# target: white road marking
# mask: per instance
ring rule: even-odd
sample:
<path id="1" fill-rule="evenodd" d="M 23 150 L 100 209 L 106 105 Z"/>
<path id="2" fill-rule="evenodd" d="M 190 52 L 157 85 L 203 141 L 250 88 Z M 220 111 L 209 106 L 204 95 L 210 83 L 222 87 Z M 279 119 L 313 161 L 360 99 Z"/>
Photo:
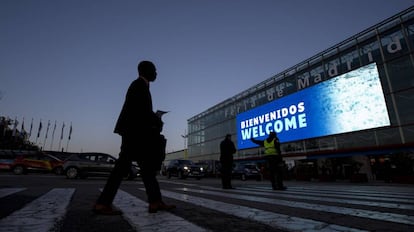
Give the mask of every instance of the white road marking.
<path id="1" fill-rule="evenodd" d="M 133 196 L 126 192 L 119 189 L 113 203 L 117 207 L 123 212 L 123 217 L 129 222 L 131 226 L 135 227 L 139 231 L 157 231 L 168 232 L 172 231 L 189 232 L 204 232 L 208 230 L 202 228 L 175 215 L 171 213 L 163 211 L 160 211 L 156 213 L 148 213 L 148 203 L 141 200 L 134 196 Z"/>
<path id="2" fill-rule="evenodd" d="M 51 231 L 63 218 L 66 212 L 66 209 L 70 202 L 71 198 L 75 191 L 73 188 L 55 188 L 28 204 L 23 208 L 14 212 L 10 215 L 0 220 L 0 231 L 6 231 L 10 232 L 19 231 L 34 231 L 43 232 Z"/>
<path id="3" fill-rule="evenodd" d="M 337 231 L 365 231 L 357 229 L 318 221 L 285 215 L 253 208 L 216 201 L 212 200 L 169 191 L 162 191 L 163 196 L 186 202 L 221 212 L 250 220 L 253 220 L 270 226 L 276 228 L 292 231 L 324 231 L 328 232 Z M 145 191 L 145 189 L 141 188 L 139 189 Z"/>
<path id="4" fill-rule="evenodd" d="M 9 195 L 25 190 L 27 189 L 25 188 L 1 188 L 0 191 L 0 198 L 2 198 Z"/>
<path id="5" fill-rule="evenodd" d="M 399 214 L 376 211 L 359 209 L 347 208 L 348 207 L 331 206 L 316 204 L 283 200 L 279 199 L 274 199 L 254 196 L 250 196 L 234 194 L 219 192 L 204 190 L 194 190 L 186 188 L 178 188 L 181 190 L 188 192 L 193 192 L 211 195 L 231 198 L 271 204 L 312 210 L 332 213 L 348 215 L 353 216 L 378 220 L 414 225 L 414 216 L 403 215 Z"/>
<path id="6" fill-rule="evenodd" d="M 382 192 L 371 190 L 373 191 L 356 191 L 358 190 L 352 191 L 346 190 L 342 188 L 340 189 L 336 188 L 335 190 L 328 188 L 318 189 L 316 190 L 312 188 L 299 188 L 289 188 L 289 191 L 293 191 L 293 192 L 306 194 L 313 193 L 323 193 L 327 194 L 334 193 L 339 196 L 348 196 L 353 197 L 358 196 L 358 198 L 375 198 L 383 200 L 395 201 L 395 199 L 399 199 L 399 201 L 406 203 L 414 204 L 414 188 L 412 192 L 400 193 L 390 192 L 380 191 Z"/>
<path id="7" fill-rule="evenodd" d="M 283 191 L 275 191 L 271 190 L 265 191 L 264 190 L 258 191 L 257 190 L 253 193 L 262 196 L 285 196 L 289 198 L 297 199 L 312 200 L 339 203 L 360 205 L 378 207 L 386 208 L 403 209 L 414 210 L 414 201 L 406 201 L 410 204 L 401 204 L 400 202 L 405 199 L 398 199 L 394 200 L 399 202 L 398 203 L 380 202 L 382 199 L 378 197 L 367 198 L 372 201 L 362 200 L 357 200 L 361 197 L 354 195 L 354 197 L 346 196 L 341 195 L 340 192 L 336 193 L 328 193 L 330 194 L 322 193 L 315 193 L 311 194 L 301 193 L 295 193 L 289 190 L 288 192 Z M 232 192 L 244 194 L 251 194 L 253 189 L 246 188 L 238 188 Z M 217 190 L 217 188 L 204 186 L 201 188 L 206 189 Z M 345 199 L 339 199 L 336 197 L 347 198 Z M 379 200 L 373 203 L 372 200 Z"/>

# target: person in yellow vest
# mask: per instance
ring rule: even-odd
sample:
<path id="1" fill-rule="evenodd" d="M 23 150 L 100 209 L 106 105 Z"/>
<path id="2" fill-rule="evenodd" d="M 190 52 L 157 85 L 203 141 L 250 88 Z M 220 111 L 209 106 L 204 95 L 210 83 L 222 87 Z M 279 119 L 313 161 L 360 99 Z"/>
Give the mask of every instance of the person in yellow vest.
<path id="1" fill-rule="evenodd" d="M 271 182 L 273 190 L 285 190 L 288 188 L 283 185 L 283 169 L 284 165 L 283 160 L 281 153 L 279 140 L 275 132 L 270 132 L 268 138 L 264 140 L 257 140 L 251 137 L 251 141 L 265 148 L 264 154 L 266 161 L 266 166 L 269 171 L 269 178 Z"/>

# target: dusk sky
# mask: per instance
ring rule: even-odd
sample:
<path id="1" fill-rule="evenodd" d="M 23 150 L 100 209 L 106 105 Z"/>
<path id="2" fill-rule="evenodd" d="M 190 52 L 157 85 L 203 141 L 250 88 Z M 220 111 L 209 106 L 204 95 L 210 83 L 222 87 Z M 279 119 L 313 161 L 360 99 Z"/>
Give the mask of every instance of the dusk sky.
<path id="1" fill-rule="evenodd" d="M 27 131 L 33 118 L 33 129 L 30 141 L 35 141 L 40 119 L 44 125 L 37 143 L 49 151 L 54 121 L 57 125 L 52 150 L 58 149 L 62 123 L 66 124 L 61 147 L 66 147 L 70 124 L 74 127 L 68 148 L 69 152 L 103 152 L 118 156 L 121 138 L 113 130 L 130 83 L 137 78 L 137 63 L 142 60 L 152 60 L 157 67 L 158 79 L 151 86 L 154 110 L 171 111 L 164 116 L 164 133 L 168 140 L 167 152 L 185 149 L 183 136 L 186 132 L 188 119 L 223 101 L 372 26 L 414 5 L 414 0 L 236 0 L 178 0 L 174 1 L 104 0 L 0 0 L 0 115 L 23 121 Z M 50 119 L 51 124 L 46 144 L 44 142 L 47 124 Z"/>

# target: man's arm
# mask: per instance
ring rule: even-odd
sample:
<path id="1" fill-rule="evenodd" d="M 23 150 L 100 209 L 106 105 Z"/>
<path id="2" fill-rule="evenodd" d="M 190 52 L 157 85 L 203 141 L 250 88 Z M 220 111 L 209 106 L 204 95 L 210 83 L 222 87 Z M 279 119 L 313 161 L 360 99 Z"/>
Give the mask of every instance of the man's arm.
<path id="1" fill-rule="evenodd" d="M 257 140 L 253 138 L 251 138 L 251 140 L 252 142 L 261 146 L 264 146 L 264 141 L 260 140 Z"/>

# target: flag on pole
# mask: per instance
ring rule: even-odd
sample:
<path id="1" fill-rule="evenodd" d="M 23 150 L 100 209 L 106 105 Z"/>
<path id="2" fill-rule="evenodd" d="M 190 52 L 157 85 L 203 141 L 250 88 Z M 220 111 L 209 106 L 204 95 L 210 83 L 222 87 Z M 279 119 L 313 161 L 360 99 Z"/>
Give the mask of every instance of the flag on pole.
<path id="1" fill-rule="evenodd" d="M 25 130 L 24 125 L 24 116 L 23 119 L 21 127 L 21 133 L 24 133 Z"/>
<path id="2" fill-rule="evenodd" d="M 37 138 L 41 137 L 40 136 L 40 133 L 42 128 L 42 124 L 41 119 L 39 125 L 38 129 Z"/>
<path id="3" fill-rule="evenodd" d="M 45 139 L 47 139 L 49 129 L 50 125 L 50 120 L 48 120 L 47 131 L 46 129 Z"/>
<path id="4" fill-rule="evenodd" d="M 54 126 L 52 134 L 52 139 L 50 147 L 50 150 L 52 150 L 54 138 L 56 127 L 56 125 L 57 121 L 55 120 Z"/>
<path id="5" fill-rule="evenodd" d="M 61 142 L 63 138 L 63 134 L 65 125 L 63 121 L 62 127 L 61 134 L 59 142 L 59 148 L 58 148 L 60 151 L 61 147 Z M 62 151 L 63 153 L 63 149 L 62 147 Z"/>
<path id="6" fill-rule="evenodd" d="M 61 139 L 62 141 L 63 137 L 63 134 L 65 125 L 63 121 L 62 127 L 60 140 Z"/>
<path id="7" fill-rule="evenodd" d="M 48 120 L 47 128 L 46 131 L 44 140 L 43 147 L 46 147 L 46 144 L 48 133 L 50 126 L 50 120 Z"/>
<path id="8" fill-rule="evenodd" d="M 72 122 L 70 126 L 70 127 L 68 140 L 72 139 L 71 138 L 72 130 Z"/>
<path id="9" fill-rule="evenodd" d="M 13 137 L 16 136 L 17 126 L 18 124 L 17 117 L 15 117 L 13 130 L 12 135 Z"/>
<path id="10" fill-rule="evenodd" d="M 54 126 L 52 134 L 52 138 L 53 140 L 54 136 L 56 128 L 56 119 L 54 125 Z"/>
<path id="11" fill-rule="evenodd" d="M 72 129 L 72 123 L 71 121 L 69 132 L 69 134 L 66 147 L 66 153 L 68 151 L 68 147 L 70 139 L 71 139 Z"/>
<path id="12" fill-rule="evenodd" d="M 31 124 L 29 134 L 29 139 L 31 137 L 33 125 L 33 119 L 32 117 Z"/>

